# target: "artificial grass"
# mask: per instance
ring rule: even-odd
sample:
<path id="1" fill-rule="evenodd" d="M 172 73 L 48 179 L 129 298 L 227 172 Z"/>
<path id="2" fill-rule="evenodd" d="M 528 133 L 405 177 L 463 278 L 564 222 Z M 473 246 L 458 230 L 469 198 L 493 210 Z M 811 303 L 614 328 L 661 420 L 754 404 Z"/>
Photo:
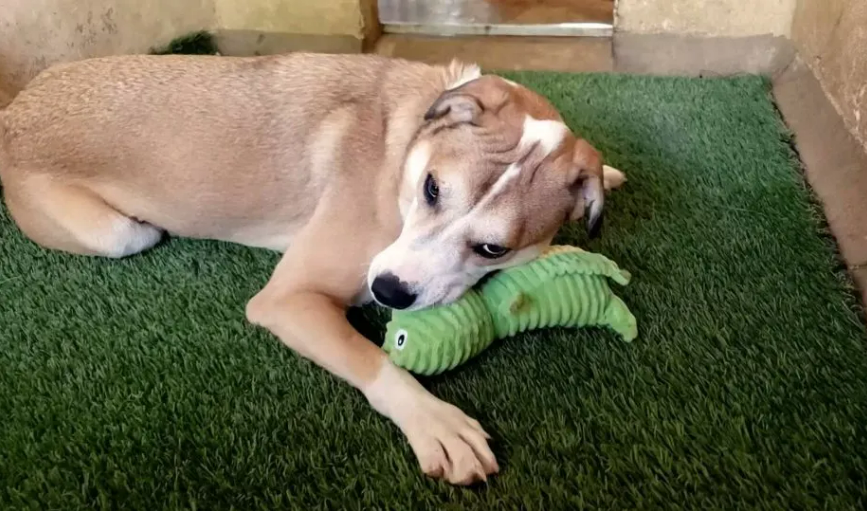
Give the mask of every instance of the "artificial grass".
<path id="1" fill-rule="evenodd" d="M 761 78 L 689 79 L 523 73 L 509 75 L 549 96 L 573 128 L 584 135 L 630 177 L 627 186 L 610 197 L 604 238 L 587 242 L 578 226 L 568 226 L 558 241 L 578 243 L 608 255 L 634 274 L 634 283 L 619 292 L 639 319 L 640 337 L 628 346 L 604 331 L 547 331 L 501 342 L 456 372 L 427 381 L 435 393 L 465 410 L 491 432 L 503 471 L 486 486 L 462 490 L 424 478 L 399 431 L 369 408 L 360 394 L 294 355 L 269 334 L 244 323 L 244 304 L 265 282 L 279 256 L 268 252 L 214 242 L 173 240 L 145 254 L 120 261 L 77 257 L 40 249 L 20 236 L 4 212 L 0 214 L 0 508 L 126 508 L 489 509 L 737 509 L 863 508 L 867 497 L 867 337 L 858 304 L 801 174 L 787 134 L 769 98 L 769 84 Z"/>
<path id="2" fill-rule="evenodd" d="M 179 54 L 208 55 L 214 55 L 218 54 L 218 47 L 214 37 L 209 31 L 198 31 L 175 38 L 163 47 L 152 49 L 150 53 L 156 55 Z"/>

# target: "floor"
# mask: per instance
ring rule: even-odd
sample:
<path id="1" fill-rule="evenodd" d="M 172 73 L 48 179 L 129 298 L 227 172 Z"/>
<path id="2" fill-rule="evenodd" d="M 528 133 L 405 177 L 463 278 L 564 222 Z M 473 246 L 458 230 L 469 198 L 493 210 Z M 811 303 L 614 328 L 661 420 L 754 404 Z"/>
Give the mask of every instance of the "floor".
<path id="1" fill-rule="evenodd" d="M 480 64 L 483 68 L 501 70 L 542 70 L 580 72 L 610 72 L 613 68 L 611 38 L 515 37 L 496 36 L 478 37 L 436 37 L 386 34 L 378 42 L 375 51 L 382 55 L 432 63 L 445 63 L 456 57 Z"/>
<path id="2" fill-rule="evenodd" d="M 462 491 L 425 479 L 399 430 L 372 410 L 361 394 L 298 357 L 267 332 L 244 321 L 244 305 L 267 280 L 280 255 L 228 244 L 172 238 L 148 253 L 115 262 L 45 251 L 24 239 L 0 206 L 0 509 L 93 509 L 113 506 L 134 509 L 531 509 L 730 509 L 740 504 L 759 509 L 829 508 L 854 509 L 867 498 L 861 475 L 867 462 L 862 431 L 867 419 L 867 335 L 833 260 L 833 245 L 818 235 L 812 208 L 764 81 L 750 76 L 724 80 L 663 79 L 607 74 L 516 73 L 511 76 L 550 98 L 575 132 L 585 134 L 610 163 L 627 171 L 629 183 L 610 198 L 603 237 L 588 241 L 581 225 L 568 224 L 557 239 L 609 256 L 635 277 L 628 286 L 612 290 L 628 304 L 639 322 L 639 338 L 627 345 L 604 330 L 542 331 L 498 343 L 454 373 L 424 381 L 435 393 L 479 420 L 490 433 L 503 471 L 486 485 Z"/>
<path id="3" fill-rule="evenodd" d="M 630 184 L 613 197 L 605 236 L 589 245 L 634 270 L 635 281 L 621 291 L 642 321 L 642 336 L 629 347 L 596 331 L 577 340 L 567 335 L 531 336 L 502 343 L 450 377 L 428 382 L 437 393 L 465 409 L 491 429 L 504 470 L 485 487 L 462 491 L 424 480 L 398 430 L 376 415 L 355 392 L 297 358 L 266 333 L 243 323 L 243 304 L 266 279 L 276 261 L 275 254 L 201 241 L 173 240 L 146 255 L 115 262 L 44 252 L 22 238 L 0 206 L 0 276 L 0 300 L 1 348 L 0 409 L 13 411 L 0 416 L 0 507 L 96 507 L 109 501 L 137 508 L 302 507 L 373 507 L 413 502 L 418 509 L 590 507 L 624 509 L 682 506 L 731 507 L 734 497 L 764 508 L 859 508 L 867 497 L 863 480 L 866 401 L 863 315 L 846 292 L 829 240 L 815 235 L 818 218 L 797 175 L 786 136 L 761 80 L 661 80 L 614 76 L 609 39 L 423 38 L 385 36 L 377 52 L 438 63 L 457 57 L 494 69 L 535 69 L 606 73 L 580 76 L 519 75 L 559 104 L 571 125 L 589 134 L 615 165 L 630 170 Z M 809 70 L 796 62 L 774 80 L 774 99 L 795 138 L 801 161 L 852 273 L 867 285 L 867 231 L 867 157 L 858 150 Z M 581 242 L 580 230 L 569 226 L 566 241 Z"/>

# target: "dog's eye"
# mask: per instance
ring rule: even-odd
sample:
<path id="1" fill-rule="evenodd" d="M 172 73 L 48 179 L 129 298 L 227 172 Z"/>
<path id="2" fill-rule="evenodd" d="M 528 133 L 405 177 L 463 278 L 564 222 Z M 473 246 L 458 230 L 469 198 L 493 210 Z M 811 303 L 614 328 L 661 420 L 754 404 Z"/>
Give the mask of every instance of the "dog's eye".
<path id="1" fill-rule="evenodd" d="M 502 257 L 509 252 L 509 249 L 504 247 L 492 244 L 478 244 L 473 247 L 473 251 L 477 254 L 488 259 L 496 259 Z"/>
<path id="2" fill-rule="evenodd" d="M 438 198 L 439 190 L 437 183 L 435 179 L 432 174 L 428 174 L 425 181 L 424 186 L 424 194 L 425 200 L 429 206 L 434 206 L 436 203 Z"/>

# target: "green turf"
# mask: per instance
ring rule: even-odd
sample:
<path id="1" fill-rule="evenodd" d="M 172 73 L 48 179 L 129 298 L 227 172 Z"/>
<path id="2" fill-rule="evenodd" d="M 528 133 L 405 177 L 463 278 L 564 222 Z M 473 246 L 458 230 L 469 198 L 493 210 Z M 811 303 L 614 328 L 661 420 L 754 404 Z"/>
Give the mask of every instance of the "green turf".
<path id="1" fill-rule="evenodd" d="M 163 47 L 152 49 L 150 53 L 155 55 L 178 54 L 211 55 L 218 54 L 218 47 L 214 37 L 209 31 L 197 31 L 171 40 L 168 44 Z"/>
<path id="2" fill-rule="evenodd" d="M 768 82 L 755 77 L 701 80 L 526 73 L 510 75 L 550 96 L 571 126 L 599 147 L 610 163 L 628 172 L 629 184 L 610 198 L 605 237 L 586 246 L 610 256 L 634 274 L 634 282 L 621 293 L 638 318 L 642 336 L 629 346 L 603 331 L 539 333 L 499 343 L 462 369 L 427 382 L 436 393 L 479 419 L 493 435 L 503 472 L 485 487 L 461 490 L 423 478 L 398 430 L 368 408 L 361 395 L 295 356 L 267 333 L 244 324 L 244 304 L 266 280 L 278 256 L 268 252 L 212 242 L 173 240 L 148 253 L 121 261 L 83 258 L 45 251 L 24 240 L 0 212 L 0 508 L 60 509 L 106 507 L 146 508 L 449 509 L 609 509 L 862 508 L 867 502 L 867 338 L 860 311 L 820 214 L 803 182 L 789 138 L 770 101 Z M 578 226 L 566 228 L 560 241 L 585 243 Z"/>

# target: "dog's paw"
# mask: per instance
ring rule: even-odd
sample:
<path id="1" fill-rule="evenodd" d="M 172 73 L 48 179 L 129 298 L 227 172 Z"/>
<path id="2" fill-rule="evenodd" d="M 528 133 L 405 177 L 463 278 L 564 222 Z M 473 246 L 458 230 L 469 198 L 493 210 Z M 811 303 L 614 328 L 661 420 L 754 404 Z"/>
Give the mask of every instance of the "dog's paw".
<path id="1" fill-rule="evenodd" d="M 627 180 L 626 175 L 621 171 L 607 165 L 603 165 L 603 185 L 605 190 L 610 190 L 620 188 Z"/>
<path id="2" fill-rule="evenodd" d="M 488 444 L 490 437 L 476 420 L 469 417 L 456 407 L 430 396 L 415 405 L 401 427 L 418 459 L 423 472 L 432 477 L 445 479 L 453 484 L 466 485 L 487 480 L 487 476 L 498 472 L 499 468 L 495 457 Z"/>
<path id="3" fill-rule="evenodd" d="M 467 485 L 486 480 L 488 476 L 499 471 L 496 459 L 487 442 L 490 437 L 482 428 L 479 422 L 469 417 L 456 407 L 434 397 L 407 372 L 394 366 L 386 361 L 376 379 L 363 389 L 369 401 L 379 412 L 393 420 L 406 436 L 424 472 L 430 476 L 445 479 L 451 483 Z"/>

